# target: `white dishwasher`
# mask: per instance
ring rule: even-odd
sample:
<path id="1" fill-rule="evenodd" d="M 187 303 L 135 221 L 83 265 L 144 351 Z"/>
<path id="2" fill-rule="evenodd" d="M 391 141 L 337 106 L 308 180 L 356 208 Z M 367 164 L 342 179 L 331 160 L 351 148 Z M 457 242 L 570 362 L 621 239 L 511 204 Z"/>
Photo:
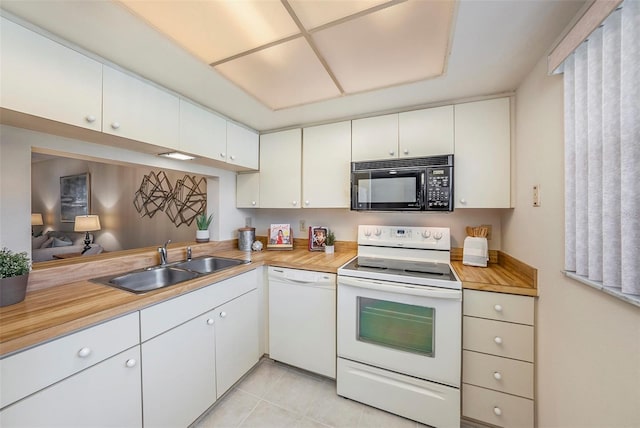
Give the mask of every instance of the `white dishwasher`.
<path id="1" fill-rule="evenodd" d="M 269 293 L 269 354 L 272 359 L 335 379 L 336 375 L 336 274 L 275 267 L 268 267 Z"/>

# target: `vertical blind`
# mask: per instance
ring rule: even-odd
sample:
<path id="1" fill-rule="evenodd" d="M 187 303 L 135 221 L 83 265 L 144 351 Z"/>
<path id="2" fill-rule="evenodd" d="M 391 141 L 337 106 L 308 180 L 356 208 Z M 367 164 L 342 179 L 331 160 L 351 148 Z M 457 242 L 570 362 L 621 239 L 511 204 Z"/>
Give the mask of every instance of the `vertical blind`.
<path id="1" fill-rule="evenodd" d="M 604 286 L 620 289 L 625 294 L 640 295 L 640 0 L 626 0 L 564 62 L 565 144 L 565 269 L 592 281 L 599 282 Z"/>

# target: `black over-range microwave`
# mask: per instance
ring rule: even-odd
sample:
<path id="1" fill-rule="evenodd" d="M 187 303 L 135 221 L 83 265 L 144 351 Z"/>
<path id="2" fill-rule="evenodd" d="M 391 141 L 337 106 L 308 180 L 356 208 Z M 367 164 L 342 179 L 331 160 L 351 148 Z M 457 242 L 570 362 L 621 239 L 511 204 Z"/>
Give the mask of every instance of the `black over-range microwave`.
<path id="1" fill-rule="evenodd" d="M 361 211 L 415 211 L 446 212 L 453 211 L 453 155 L 373 161 L 351 162 L 351 209 Z"/>

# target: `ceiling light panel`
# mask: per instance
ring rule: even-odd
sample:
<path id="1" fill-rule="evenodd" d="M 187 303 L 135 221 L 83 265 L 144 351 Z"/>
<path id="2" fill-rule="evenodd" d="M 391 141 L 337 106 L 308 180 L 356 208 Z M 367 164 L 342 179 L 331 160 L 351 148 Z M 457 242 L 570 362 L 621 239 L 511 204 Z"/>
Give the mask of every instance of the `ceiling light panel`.
<path id="1" fill-rule="evenodd" d="M 312 39 L 346 93 L 354 93 L 431 78 L 443 74 L 446 66 L 454 7 L 454 0 L 445 1 L 407 1 L 319 31 L 312 33 Z"/>
<path id="2" fill-rule="evenodd" d="M 209 0 L 190 1 L 120 0 L 125 6 L 157 29 L 173 39 L 179 44 L 207 63 L 212 63 L 240 53 L 299 33 L 299 30 L 280 1 L 231 1 Z"/>
<path id="3" fill-rule="evenodd" d="M 322 100 L 339 96 L 341 94 L 304 38 L 302 37 L 217 65 L 214 69 L 274 110 Z"/>
<path id="4" fill-rule="evenodd" d="M 309 30 L 320 26 L 361 12 L 384 3 L 389 3 L 389 0 L 351 0 L 329 1 L 290 0 L 289 0 L 289 3 L 305 28 Z"/>

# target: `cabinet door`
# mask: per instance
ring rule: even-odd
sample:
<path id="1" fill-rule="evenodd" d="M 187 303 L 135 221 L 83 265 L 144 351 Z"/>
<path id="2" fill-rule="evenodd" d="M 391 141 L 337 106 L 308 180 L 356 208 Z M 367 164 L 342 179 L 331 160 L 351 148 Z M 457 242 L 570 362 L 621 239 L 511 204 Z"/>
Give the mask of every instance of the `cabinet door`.
<path id="1" fill-rule="evenodd" d="M 2 107 L 13 110 L 97 131 L 101 131 L 102 93 L 102 64 L 31 31 L 2 17 L 1 20 L 1 32 L 2 48 L 0 64 L 0 98 Z"/>
<path id="2" fill-rule="evenodd" d="M 142 357 L 144 362 L 142 372 L 143 410 L 145 426 L 154 427 L 187 427 L 216 401 L 215 376 L 215 340 L 214 313 L 208 313 L 195 318 L 142 344 Z"/>
<path id="3" fill-rule="evenodd" d="M 7 428 L 14 427 L 57 427 L 64 428 L 79 427 L 142 427 L 142 417 L 140 359 L 140 347 L 136 346 L 30 396 L 0 411 L 0 426 Z"/>
<path id="4" fill-rule="evenodd" d="M 236 202 L 236 208 L 256 208 L 260 207 L 259 189 L 260 181 L 260 173 L 246 173 L 237 175 Z"/>
<path id="5" fill-rule="evenodd" d="M 255 289 L 215 309 L 216 331 L 216 374 L 217 394 L 218 398 L 223 394 L 258 362 L 259 357 L 258 314 L 258 293 Z"/>
<path id="6" fill-rule="evenodd" d="M 150 84 L 109 67 L 103 66 L 103 132 L 126 138 L 169 148 L 179 148 L 179 101 L 177 97 Z"/>
<path id="7" fill-rule="evenodd" d="M 259 138 L 258 134 L 235 124 L 227 121 L 227 162 L 234 165 L 240 166 L 245 168 L 257 170 L 259 166 Z"/>
<path id="8" fill-rule="evenodd" d="M 350 204 L 350 174 L 351 140 L 351 121 L 330 124 L 306 128 L 303 131 L 303 166 L 302 171 L 303 207 L 314 208 L 348 208 Z"/>
<path id="9" fill-rule="evenodd" d="M 352 161 L 358 161 L 398 158 L 398 114 L 391 114 L 382 116 L 360 119 L 352 121 Z"/>
<path id="10" fill-rule="evenodd" d="M 187 101 L 180 99 L 180 132 L 179 149 L 185 152 L 221 161 L 226 161 L 227 156 L 226 151 L 226 120 L 206 110 Z"/>
<path id="11" fill-rule="evenodd" d="M 454 181 L 455 191 L 455 208 L 510 208 L 510 111 L 509 98 L 496 99 L 455 105 L 455 177 Z"/>
<path id="12" fill-rule="evenodd" d="M 454 117 L 453 106 L 445 106 L 441 107 L 399 113 L 399 157 L 418 157 L 438 155 L 445 155 L 454 153 Z"/>
<path id="13" fill-rule="evenodd" d="M 301 196 L 301 129 L 294 129 L 260 136 L 260 208 L 299 208 Z"/>

